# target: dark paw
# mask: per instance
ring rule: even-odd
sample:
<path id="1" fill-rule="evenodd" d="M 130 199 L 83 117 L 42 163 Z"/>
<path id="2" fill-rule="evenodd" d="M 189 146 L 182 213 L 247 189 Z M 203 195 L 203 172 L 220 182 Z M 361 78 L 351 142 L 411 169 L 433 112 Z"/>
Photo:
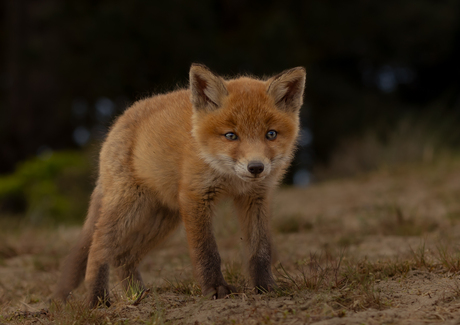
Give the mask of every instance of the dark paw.
<path id="1" fill-rule="evenodd" d="M 227 297 L 228 295 L 232 293 L 236 293 L 237 291 L 235 287 L 231 285 L 226 284 L 224 285 L 220 285 L 216 287 L 213 287 L 203 288 L 203 296 L 208 297 L 212 299 L 219 299 Z"/>

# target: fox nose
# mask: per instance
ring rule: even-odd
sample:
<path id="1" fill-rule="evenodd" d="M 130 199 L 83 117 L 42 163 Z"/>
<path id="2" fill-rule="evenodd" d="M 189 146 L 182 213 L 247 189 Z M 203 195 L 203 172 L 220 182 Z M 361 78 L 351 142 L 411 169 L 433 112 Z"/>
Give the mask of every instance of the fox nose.
<path id="1" fill-rule="evenodd" d="M 262 173 L 264 170 L 264 164 L 260 162 L 254 161 L 256 162 L 250 162 L 247 167 L 249 172 L 252 174 L 256 175 Z"/>

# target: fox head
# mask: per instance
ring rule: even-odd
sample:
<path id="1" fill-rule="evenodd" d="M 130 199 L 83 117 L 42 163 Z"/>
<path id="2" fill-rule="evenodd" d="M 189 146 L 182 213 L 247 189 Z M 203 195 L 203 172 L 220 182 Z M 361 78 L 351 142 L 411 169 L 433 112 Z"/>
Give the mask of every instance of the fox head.
<path id="1" fill-rule="evenodd" d="M 198 144 L 201 157 L 213 168 L 226 175 L 234 175 L 247 182 L 256 182 L 264 179 L 276 171 L 284 170 L 291 161 L 299 129 L 299 111 L 302 105 L 306 74 L 304 67 L 299 67 L 287 70 L 265 81 L 247 77 L 225 80 L 211 71 L 205 65 L 193 64 L 190 70 L 190 80 L 191 100 L 193 107 L 193 127 L 192 134 Z"/>

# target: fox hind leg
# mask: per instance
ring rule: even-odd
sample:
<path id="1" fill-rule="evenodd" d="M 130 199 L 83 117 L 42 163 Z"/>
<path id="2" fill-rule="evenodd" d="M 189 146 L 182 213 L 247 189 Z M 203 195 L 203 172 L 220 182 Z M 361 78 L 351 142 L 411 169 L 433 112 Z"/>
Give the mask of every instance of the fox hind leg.
<path id="1" fill-rule="evenodd" d="M 140 195 L 129 205 L 124 205 L 124 209 L 114 208 L 102 216 L 94 235 L 93 244 L 90 249 L 85 281 L 90 294 L 89 305 L 95 308 L 101 301 L 108 304 L 108 265 L 114 266 L 124 288 L 127 293 L 132 290 L 140 292 L 145 289 L 138 267 L 139 263 L 150 250 L 169 235 L 178 225 L 180 221 L 179 213 L 163 207 L 146 195 Z"/>
<path id="2" fill-rule="evenodd" d="M 129 295 L 140 293 L 146 289 L 138 268 L 140 262 L 150 250 L 161 242 L 177 227 L 180 222 L 180 218 L 179 213 L 164 207 L 158 207 L 146 212 L 145 223 L 142 229 L 138 229 L 131 235 L 133 239 L 129 245 L 125 246 L 125 251 L 115 256 L 114 265 L 117 269 L 118 276 L 126 293 Z"/>
<path id="3" fill-rule="evenodd" d="M 54 293 L 54 297 L 65 302 L 72 290 L 78 287 L 81 282 L 83 281 L 85 274 L 87 263 L 89 248 L 91 244 L 92 234 L 82 233 L 78 243 L 70 252 L 65 261 L 61 270 L 61 275 L 58 281 L 57 287 Z"/>
<path id="4" fill-rule="evenodd" d="M 97 307 L 101 303 L 110 306 L 110 303 L 108 297 L 109 264 L 110 251 L 106 245 L 104 245 L 104 236 L 100 236 L 97 229 L 89 252 L 86 272 L 85 281 L 89 294 L 88 303 L 91 308 Z"/>
<path id="5" fill-rule="evenodd" d="M 95 225 L 99 217 L 99 213 L 101 204 L 101 196 L 99 188 L 97 186 L 92 195 L 87 218 L 78 242 L 73 248 L 65 260 L 62 268 L 60 277 L 56 288 L 53 297 L 61 300 L 65 302 L 67 299 L 71 291 L 75 289 L 84 279 L 86 270 L 89 251 L 92 241 Z"/>

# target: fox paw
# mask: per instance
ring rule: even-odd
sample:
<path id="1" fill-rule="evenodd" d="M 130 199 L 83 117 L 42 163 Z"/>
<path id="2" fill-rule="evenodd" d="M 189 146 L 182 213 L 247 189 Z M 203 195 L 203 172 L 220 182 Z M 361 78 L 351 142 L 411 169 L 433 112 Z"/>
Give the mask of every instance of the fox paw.
<path id="1" fill-rule="evenodd" d="M 214 287 L 203 288 L 203 296 L 208 297 L 212 299 L 219 299 L 227 297 L 228 295 L 232 293 L 236 293 L 237 291 L 235 287 L 231 285 L 225 284 L 226 285 L 221 285 Z"/>

